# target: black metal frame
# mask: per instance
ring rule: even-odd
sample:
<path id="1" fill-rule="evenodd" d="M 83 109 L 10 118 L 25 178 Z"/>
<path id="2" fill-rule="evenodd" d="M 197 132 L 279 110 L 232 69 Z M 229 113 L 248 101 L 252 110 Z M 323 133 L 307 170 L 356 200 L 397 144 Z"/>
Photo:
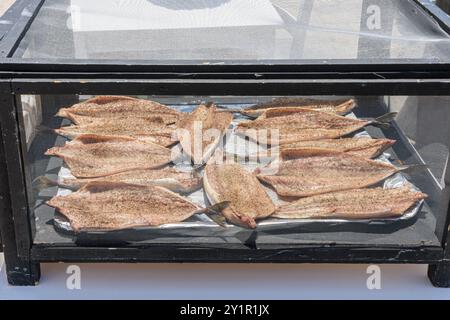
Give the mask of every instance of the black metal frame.
<path id="1" fill-rule="evenodd" d="M 86 262 L 90 261 L 153 262 L 276 262 L 280 263 L 291 262 L 301 263 L 305 262 L 326 263 L 332 262 L 355 263 L 423 263 L 430 264 L 430 276 L 435 284 L 441 286 L 448 285 L 448 249 L 446 241 L 442 247 L 427 245 L 404 247 L 335 245 L 331 247 L 327 245 L 292 245 L 283 250 L 267 248 L 251 249 L 244 245 L 240 246 L 164 245 L 113 247 L 84 247 L 73 244 L 59 245 L 45 245 L 33 244 L 33 236 L 30 224 L 25 184 L 24 166 L 21 147 L 19 142 L 21 133 L 17 113 L 21 110 L 14 95 L 25 94 L 100 94 L 113 91 L 118 94 L 146 94 L 150 92 L 155 95 L 221 95 L 232 94 L 255 95 L 271 95 L 283 88 L 282 95 L 303 94 L 330 94 L 343 95 L 357 92 L 370 95 L 393 94 L 407 94 L 414 87 L 414 95 L 442 94 L 450 90 L 450 81 L 436 80 L 431 82 L 439 88 L 431 91 L 427 81 L 414 81 L 417 85 L 412 86 L 410 81 L 402 82 L 403 88 L 391 91 L 392 82 L 380 79 L 362 83 L 357 79 L 342 82 L 333 78 L 313 83 L 308 80 L 249 81 L 244 87 L 241 80 L 208 80 L 170 81 L 142 79 L 129 80 L 125 77 L 113 79 L 111 74 L 102 74 L 93 79 L 39 79 L 29 78 L 5 80 L 3 84 L 2 104 L 5 110 L 0 116 L 3 133 L 10 194 L 10 209 L 3 212 L 2 220 L 14 221 L 14 231 L 5 227 L 0 228 L 4 234 L 15 234 L 15 246 L 12 250 L 19 261 L 27 261 L 35 271 L 32 275 L 20 276 L 30 280 L 28 284 L 33 284 L 38 276 L 38 268 L 35 264 L 41 262 L 69 261 Z M 18 261 L 8 259 L 7 263 L 13 276 L 17 275 L 16 265 Z M 15 284 L 24 283 L 11 276 L 10 281 Z M 447 220 L 442 228 L 444 234 L 448 229 L 449 223 Z M 5 241 L 5 250 L 10 254 L 11 250 Z M 444 249 L 447 253 L 444 260 Z"/>
<path id="2" fill-rule="evenodd" d="M 0 228 L 3 245 L 7 276 L 10 283 L 17 285 L 34 285 L 39 281 L 40 273 L 39 264 L 31 261 L 29 254 L 32 242 L 31 233 L 29 233 L 30 225 L 28 218 L 27 208 L 22 205 L 21 216 L 18 216 L 19 221 L 15 221 L 13 205 L 12 205 L 14 197 L 17 204 L 17 198 L 13 195 L 10 181 L 14 185 L 14 181 L 21 183 L 22 179 L 10 173 L 11 165 L 8 165 L 7 154 L 8 152 L 10 157 L 18 156 L 16 148 L 19 146 L 13 142 L 8 143 L 7 140 L 10 133 L 16 136 L 17 132 L 17 123 L 14 114 L 14 104 L 9 82 L 3 81 L 0 84 L 0 99 L 1 103 L 10 108 L 9 113 L 14 117 L 13 119 L 2 117 L 1 125 L 2 131 L 1 141 L 0 170 L 0 176 L 2 183 L 0 186 L 0 207 L 1 205 Z M 21 258 L 19 255 L 18 248 L 26 253 Z M 22 160 L 16 158 L 15 162 L 19 164 Z M 11 152 L 7 149 L 12 147 Z M 24 190 L 20 192 L 24 195 Z"/>
<path id="3" fill-rule="evenodd" d="M 432 16 L 435 17 L 436 20 L 439 24 L 446 32 L 450 34 L 450 16 L 444 11 L 436 5 L 436 4 L 429 0 L 416 0 L 417 3 Z"/>
<path id="4" fill-rule="evenodd" d="M 43 2 L 44 1 L 17 1 L 16 9 L 26 5 L 31 6 L 33 15 L 20 21 L 6 33 L 5 39 L 11 39 L 1 45 L 4 58 L 1 62 L 0 87 L 2 142 L 0 177 L 4 183 L 0 186 L 1 200 L 0 231 L 2 235 L 9 283 L 17 285 L 33 285 L 39 280 L 39 263 L 44 261 L 103 262 L 113 261 L 128 262 L 247 262 L 384 263 L 424 263 L 430 265 L 429 277 L 436 286 L 450 286 L 449 213 L 442 227 L 442 245 L 400 246 L 381 246 L 377 247 L 341 245 L 303 246 L 299 245 L 287 247 L 282 251 L 268 247 L 261 249 L 250 248 L 243 246 L 239 248 L 183 245 L 163 246 L 158 245 L 115 247 L 113 251 L 108 247 L 84 247 L 73 244 L 57 246 L 33 245 L 33 234 L 27 197 L 20 129 L 18 94 L 109 94 L 113 91 L 117 94 L 193 95 L 351 95 L 446 95 L 450 90 L 450 63 L 433 63 L 420 61 L 374 61 L 368 64 L 358 64 L 353 61 L 332 61 L 318 63 L 314 61 L 277 61 L 277 65 L 269 61 L 257 63 L 237 62 L 227 65 L 199 65 L 194 61 L 181 62 L 175 66 L 169 61 L 153 64 L 139 61 L 81 61 L 25 60 L 10 58 Z M 429 5 L 429 1 L 417 0 L 420 4 L 430 12 L 441 25 L 450 26 L 449 21 L 441 17 L 439 11 Z"/>
<path id="5" fill-rule="evenodd" d="M 169 73 L 173 72 L 180 73 L 219 73 L 223 74 L 230 73 L 234 74 L 243 72 L 253 73 L 256 78 L 259 72 L 281 73 L 310 72 L 348 72 L 367 73 L 408 71 L 425 72 L 431 70 L 440 71 L 442 66 L 448 66 L 450 61 L 411 59 L 374 59 L 368 60 L 363 64 L 355 60 L 348 59 L 316 60 L 234 60 L 230 61 L 216 60 L 174 60 L 113 60 L 103 59 L 99 60 L 89 59 L 29 59 L 15 58 L 13 54 L 46 0 L 17 0 L 4 16 L 15 22 L 10 28 L 6 27 L 0 30 L 3 34 L 0 44 L 0 57 L 8 59 L 2 61 L 2 71 L 49 72 L 90 72 L 157 73 L 164 72 Z M 450 17 L 430 0 L 407 0 L 417 4 L 417 8 L 425 11 L 450 35 Z M 31 14 L 20 15 L 24 9 Z"/>

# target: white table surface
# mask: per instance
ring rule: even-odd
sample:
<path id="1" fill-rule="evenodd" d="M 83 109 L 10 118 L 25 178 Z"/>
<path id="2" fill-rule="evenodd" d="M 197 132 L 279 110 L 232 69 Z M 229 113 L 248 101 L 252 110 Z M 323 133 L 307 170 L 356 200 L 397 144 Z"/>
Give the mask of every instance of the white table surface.
<path id="1" fill-rule="evenodd" d="M 0 299 L 226 299 L 398 299 L 450 299 L 450 289 L 439 289 L 432 287 L 426 276 L 426 266 L 418 265 L 381 265 L 381 290 L 373 291 L 367 289 L 366 284 L 367 276 L 366 271 L 367 265 L 295 265 L 183 264 L 81 264 L 81 290 L 67 290 L 66 285 L 67 276 L 66 271 L 68 264 L 57 264 L 42 264 L 42 277 L 38 287 L 14 287 L 7 284 L 4 267 L 3 266 L 0 275 Z M 0 254 L 0 265 L 3 265 L 3 258 Z"/>

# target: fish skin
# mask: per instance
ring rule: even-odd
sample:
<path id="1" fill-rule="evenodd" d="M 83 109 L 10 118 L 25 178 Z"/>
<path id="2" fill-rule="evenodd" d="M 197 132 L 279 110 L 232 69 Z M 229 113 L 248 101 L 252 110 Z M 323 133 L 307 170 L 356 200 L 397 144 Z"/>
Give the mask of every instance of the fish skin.
<path id="1" fill-rule="evenodd" d="M 277 209 L 256 177 L 238 164 L 214 164 L 208 163 L 205 169 L 203 180 L 204 189 L 207 196 L 212 204 L 225 201 L 230 201 L 230 205 L 221 212 L 229 222 L 243 227 L 252 229 L 256 228 L 256 220 L 268 217 Z"/>
<path id="2" fill-rule="evenodd" d="M 264 151 L 251 154 L 247 157 L 238 156 L 238 158 L 248 159 L 254 161 L 264 160 L 266 161 L 270 160 L 274 161 L 279 157 L 284 160 L 288 159 L 296 154 L 297 150 L 301 150 L 309 148 L 343 152 L 353 155 L 369 159 L 375 158 L 382 154 L 386 150 L 395 144 L 396 140 L 384 139 L 375 139 L 363 137 L 364 138 L 352 138 L 330 139 L 307 141 L 302 141 L 275 146 Z M 236 155 L 230 154 L 228 155 L 232 157 Z"/>
<path id="3" fill-rule="evenodd" d="M 140 141 L 136 139 L 125 137 L 113 137 L 94 135 L 81 135 L 72 141 L 67 143 L 62 147 L 53 147 L 46 151 L 45 155 L 61 157 L 71 170 L 72 175 L 78 178 L 96 178 L 133 170 L 159 168 L 171 162 L 171 150 L 153 143 Z"/>
<path id="4" fill-rule="evenodd" d="M 182 194 L 189 194 L 201 188 L 202 184 L 202 177 L 193 171 L 194 172 L 187 172 L 179 171 L 173 167 L 165 167 L 160 169 L 149 169 L 128 171 L 99 178 L 84 178 L 79 179 L 75 178 L 63 178 L 57 181 L 50 181 L 52 180 L 42 181 L 45 187 L 47 187 L 56 185 L 60 187 L 72 190 L 77 190 L 89 183 L 94 181 L 105 182 L 120 182 L 139 185 L 161 186 L 174 192 Z"/>
<path id="5" fill-rule="evenodd" d="M 354 99 L 331 101 L 333 100 L 321 100 L 298 98 L 278 98 L 266 103 L 255 105 L 244 109 L 241 113 L 247 116 L 264 119 L 270 111 L 274 111 L 273 116 L 277 112 L 286 112 L 290 109 L 306 108 L 330 113 L 340 115 L 344 115 L 350 112 L 356 107 L 356 103 Z"/>
<path id="6" fill-rule="evenodd" d="M 324 112 L 307 109 L 302 110 L 290 115 L 244 122 L 239 123 L 237 127 L 236 132 L 241 135 L 248 136 L 251 140 L 259 142 L 266 142 L 271 145 L 293 143 L 301 141 L 307 141 L 327 139 L 336 139 L 353 133 L 373 123 L 373 121 L 360 120 L 331 114 Z M 278 130 L 279 134 L 278 139 L 271 137 L 267 137 L 266 141 L 257 135 L 257 131 L 264 129 L 269 130 L 273 129 Z"/>
<path id="7" fill-rule="evenodd" d="M 158 226 L 164 224 L 181 222 L 195 214 L 202 212 L 202 208 L 175 193 L 159 186 L 145 186 L 114 182 L 103 182 L 95 181 L 87 184 L 77 191 L 65 196 L 56 196 L 47 202 L 48 205 L 55 208 L 69 220 L 72 228 L 76 232 L 84 231 L 101 230 L 105 231 L 126 229 L 140 227 Z"/>
<path id="8" fill-rule="evenodd" d="M 163 146 L 170 146 L 176 143 L 174 132 L 176 128 L 173 126 L 166 125 L 160 116 L 154 117 L 142 117 L 138 118 L 128 117 L 106 118 L 95 118 L 90 122 L 78 125 L 66 126 L 53 130 L 58 134 L 72 139 L 84 134 L 93 134 L 111 136 L 132 137 L 140 140 L 153 142 Z"/>
<path id="9" fill-rule="evenodd" d="M 208 105 L 200 105 L 187 116 L 182 119 L 178 124 L 177 136 L 183 150 L 191 159 L 195 165 L 206 163 L 220 142 L 226 130 L 230 125 L 234 116 L 229 113 L 217 112 L 217 107 L 213 104 Z M 216 129 L 221 133 L 217 136 L 215 136 L 213 141 L 209 140 L 204 136 L 206 131 L 212 129 Z M 202 128 L 201 137 L 195 137 L 195 125 L 201 122 Z M 195 153 L 194 148 L 198 143 L 198 139 L 202 139 L 201 144 L 201 148 L 202 154 Z"/>
<path id="10" fill-rule="evenodd" d="M 311 141 L 303 141 L 279 146 L 283 157 L 293 153 L 298 149 L 315 148 L 343 152 L 353 155 L 369 159 L 378 157 L 380 155 L 386 150 L 395 144 L 396 140 L 384 139 L 375 139 L 363 137 L 359 138 L 328 139 Z"/>
<path id="11" fill-rule="evenodd" d="M 115 118 L 119 116 L 124 116 L 136 118 L 141 117 L 149 117 L 160 116 L 166 124 L 174 123 L 183 117 L 183 113 L 159 103 L 153 101 L 123 96 L 98 96 L 76 104 L 68 108 L 60 108 L 56 116 L 66 118 L 79 125 L 88 123 L 98 118 Z"/>
<path id="12" fill-rule="evenodd" d="M 378 183 L 398 172 L 402 170 L 392 165 L 340 152 L 320 149 L 299 149 L 296 153 L 296 158 L 285 161 L 277 161 L 263 168 L 258 168 L 255 172 L 259 180 L 270 185 L 271 185 L 280 196 L 287 197 L 307 197 L 327 193 L 346 190 L 364 188 Z"/>
<path id="13" fill-rule="evenodd" d="M 300 199 L 294 202 L 278 207 L 276 212 L 272 217 L 283 219 L 348 219 L 352 220 L 389 218 L 400 217 L 417 202 L 426 198 L 426 194 L 416 191 L 412 191 L 407 187 L 403 187 L 396 189 L 387 189 L 379 188 L 350 190 L 313 196 Z"/>

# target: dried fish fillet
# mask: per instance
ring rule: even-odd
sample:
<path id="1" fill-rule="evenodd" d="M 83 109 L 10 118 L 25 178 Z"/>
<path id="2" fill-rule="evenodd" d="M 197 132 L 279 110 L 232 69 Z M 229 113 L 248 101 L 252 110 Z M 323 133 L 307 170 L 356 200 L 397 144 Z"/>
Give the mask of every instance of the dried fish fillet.
<path id="1" fill-rule="evenodd" d="M 168 146 L 173 145 L 176 141 L 174 137 L 175 126 L 165 124 L 164 120 L 159 116 L 149 117 L 132 118 L 128 117 L 106 118 L 95 118 L 90 122 L 78 125 L 72 125 L 55 129 L 55 132 L 72 139 L 85 134 L 92 134 L 112 136 L 123 136 L 136 138 L 140 140 L 153 142 L 163 146 Z"/>
<path id="2" fill-rule="evenodd" d="M 303 141 L 307 141 L 339 138 L 355 132 L 369 125 L 384 125 L 393 119 L 396 113 L 391 113 L 374 120 L 359 120 L 308 109 L 305 109 L 289 115 L 239 123 L 236 133 L 247 136 L 252 140 L 273 145 L 280 144 L 285 144 Z"/>
<path id="3" fill-rule="evenodd" d="M 219 144 L 226 130 L 230 125 L 233 117 L 232 114 L 217 112 L 216 106 L 212 104 L 207 105 L 201 105 L 195 109 L 192 113 L 187 116 L 178 123 L 177 136 L 184 151 L 192 160 L 196 164 L 201 164 L 206 162 L 213 153 L 215 149 Z"/>
<path id="4" fill-rule="evenodd" d="M 256 220 L 270 216 L 277 209 L 256 177 L 237 164 L 208 164 L 206 166 L 203 180 L 204 184 L 204 188 L 210 202 L 214 204 L 224 201 L 229 201 L 229 206 L 221 212 L 226 218 L 231 223 L 249 228 L 256 228 Z"/>
<path id="5" fill-rule="evenodd" d="M 114 182 L 97 182 L 89 183 L 77 191 L 65 196 L 55 196 L 46 203 L 55 208 L 69 220 L 72 228 L 75 232 L 97 230 L 102 231 L 117 230 L 140 227 L 159 226 L 165 224 L 181 222 L 198 213 L 206 213 L 213 209 L 221 210 L 226 204 L 222 203 L 213 208 L 203 209 L 179 195 L 161 187 L 153 186 L 145 186 Z"/>
<path id="6" fill-rule="evenodd" d="M 317 149 L 321 149 L 342 152 L 369 159 L 377 157 L 390 147 L 395 144 L 396 140 L 384 139 L 376 139 L 361 137 L 363 138 L 352 138 L 330 139 L 307 141 L 302 141 L 275 146 L 265 151 L 251 154 L 247 157 L 237 156 L 240 158 L 248 159 L 252 161 L 266 160 L 276 160 L 280 155 L 282 159 L 289 159 L 289 157 L 295 156 L 296 151 L 310 148 Z M 231 154 L 230 156 L 236 156 Z"/>
<path id="7" fill-rule="evenodd" d="M 257 176 L 260 180 L 272 186 L 280 196 L 293 197 L 305 197 L 338 191 L 345 190 L 362 188 L 373 185 L 389 177 L 398 172 L 407 168 L 397 168 L 392 165 L 351 155 L 345 153 L 318 149 L 300 149 L 296 151 L 295 159 L 273 163 L 263 168 L 256 170 Z"/>
<path id="8" fill-rule="evenodd" d="M 262 117 L 261 119 L 266 117 L 267 113 L 273 111 L 273 115 L 289 111 L 289 109 L 296 110 L 294 109 L 305 108 L 340 115 L 344 115 L 350 112 L 356 107 L 356 103 L 354 99 L 331 101 L 333 100 L 321 100 L 298 98 L 278 98 L 266 103 L 255 105 L 241 111 L 242 114 L 251 117 Z"/>
<path id="9" fill-rule="evenodd" d="M 375 139 L 363 137 L 359 138 L 328 139 L 311 141 L 302 141 L 279 146 L 282 152 L 286 157 L 293 153 L 298 149 L 313 148 L 344 152 L 349 154 L 366 158 L 374 158 L 380 155 L 391 146 L 395 144 L 396 140 L 384 139 Z"/>
<path id="10" fill-rule="evenodd" d="M 292 219 L 347 219 L 352 220 L 386 218 L 400 217 L 419 201 L 428 198 L 426 194 L 420 192 L 412 191 L 407 187 L 403 187 L 396 189 L 386 189 L 380 188 L 352 190 L 332 193 L 303 198 L 297 201 L 279 207 L 273 217 L 277 218 Z"/>
<path id="11" fill-rule="evenodd" d="M 61 157 L 69 167 L 73 175 L 78 178 L 87 178 L 100 177 L 123 172 L 140 169 L 149 169 L 161 167 L 171 162 L 171 150 L 153 143 L 140 141 L 132 138 L 100 136 L 94 135 L 83 135 L 61 147 L 54 147 L 48 150 L 45 154 Z"/>
<path id="12" fill-rule="evenodd" d="M 67 118 L 76 124 L 86 124 L 98 118 L 106 118 L 129 117 L 135 118 L 144 117 L 153 117 L 158 116 L 167 124 L 176 123 L 183 115 L 183 113 L 156 102 L 152 101 L 122 96 L 98 96 L 74 105 L 68 108 L 62 108 L 58 111 L 57 116 Z"/>
<path id="13" fill-rule="evenodd" d="M 194 171 L 188 172 L 179 171 L 172 167 L 165 167 L 160 169 L 148 169 L 128 171 L 99 178 L 86 178 L 82 179 L 72 178 L 64 178 L 57 181 L 50 180 L 44 176 L 38 177 L 34 182 L 35 188 L 39 190 L 53 186 L 57 186 L 72 190 L 77 190 L 82 187 L 91 182 L 124 182 L 122 183 L 150 186 L 161 186 L 175 192 L 185 194 L 193 192 L 201 187 L 202 180 L 201 176 Z"/>

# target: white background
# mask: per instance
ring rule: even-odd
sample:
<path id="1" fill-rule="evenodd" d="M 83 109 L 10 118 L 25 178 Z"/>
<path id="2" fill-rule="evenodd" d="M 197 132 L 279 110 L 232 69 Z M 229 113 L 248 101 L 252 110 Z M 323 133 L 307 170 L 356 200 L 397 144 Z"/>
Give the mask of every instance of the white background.
<path id="1" fill-rule="evenodd" d="M 426 265 L 382 265 L 381 290 L 373 291 L 367 289 L 366 284 L 368 275 L 366 273 L 367 265 L 323 265 L 221 264 L 81 264 L 81 290 L 67 290 L 66 285 L 67 276 L 66 271 L 68 264 L 57 263 L 53 264 L 42 264 L 42 278 L 38 287 L 14 287 L 7 284 L 4 266 L 0 275 L 0 299 L 226 299 L 398 299 L 450 299 L 450 289 L 439 289 L 432 287 L 426 276 Z M 0 254 L 0 264 L 4 264 L 2 258 Z"/>
<path id="2" fill-rule="evenodd" d="M 81 290 L 66 290 L 66 281 L 68 276 L 66 272 L 67 264 L 43 264 L 41 283 L 35 287 L 12 287 L 7 284 L 3 258 L 0 253 L 0 299 L 166 299 L 450 299 L 450 289 L 437 289 L 432 287 L 426 276 L 426 265 L 382 265 L 382 289 L 377 291 L 369 291 L 366 286 L 367 276 L 366 271 L 367 265 L 275 265 L 181 264 L 81 264 Z M 0 12 L 8 7 L 14 0 L 0 0 Z"/>

